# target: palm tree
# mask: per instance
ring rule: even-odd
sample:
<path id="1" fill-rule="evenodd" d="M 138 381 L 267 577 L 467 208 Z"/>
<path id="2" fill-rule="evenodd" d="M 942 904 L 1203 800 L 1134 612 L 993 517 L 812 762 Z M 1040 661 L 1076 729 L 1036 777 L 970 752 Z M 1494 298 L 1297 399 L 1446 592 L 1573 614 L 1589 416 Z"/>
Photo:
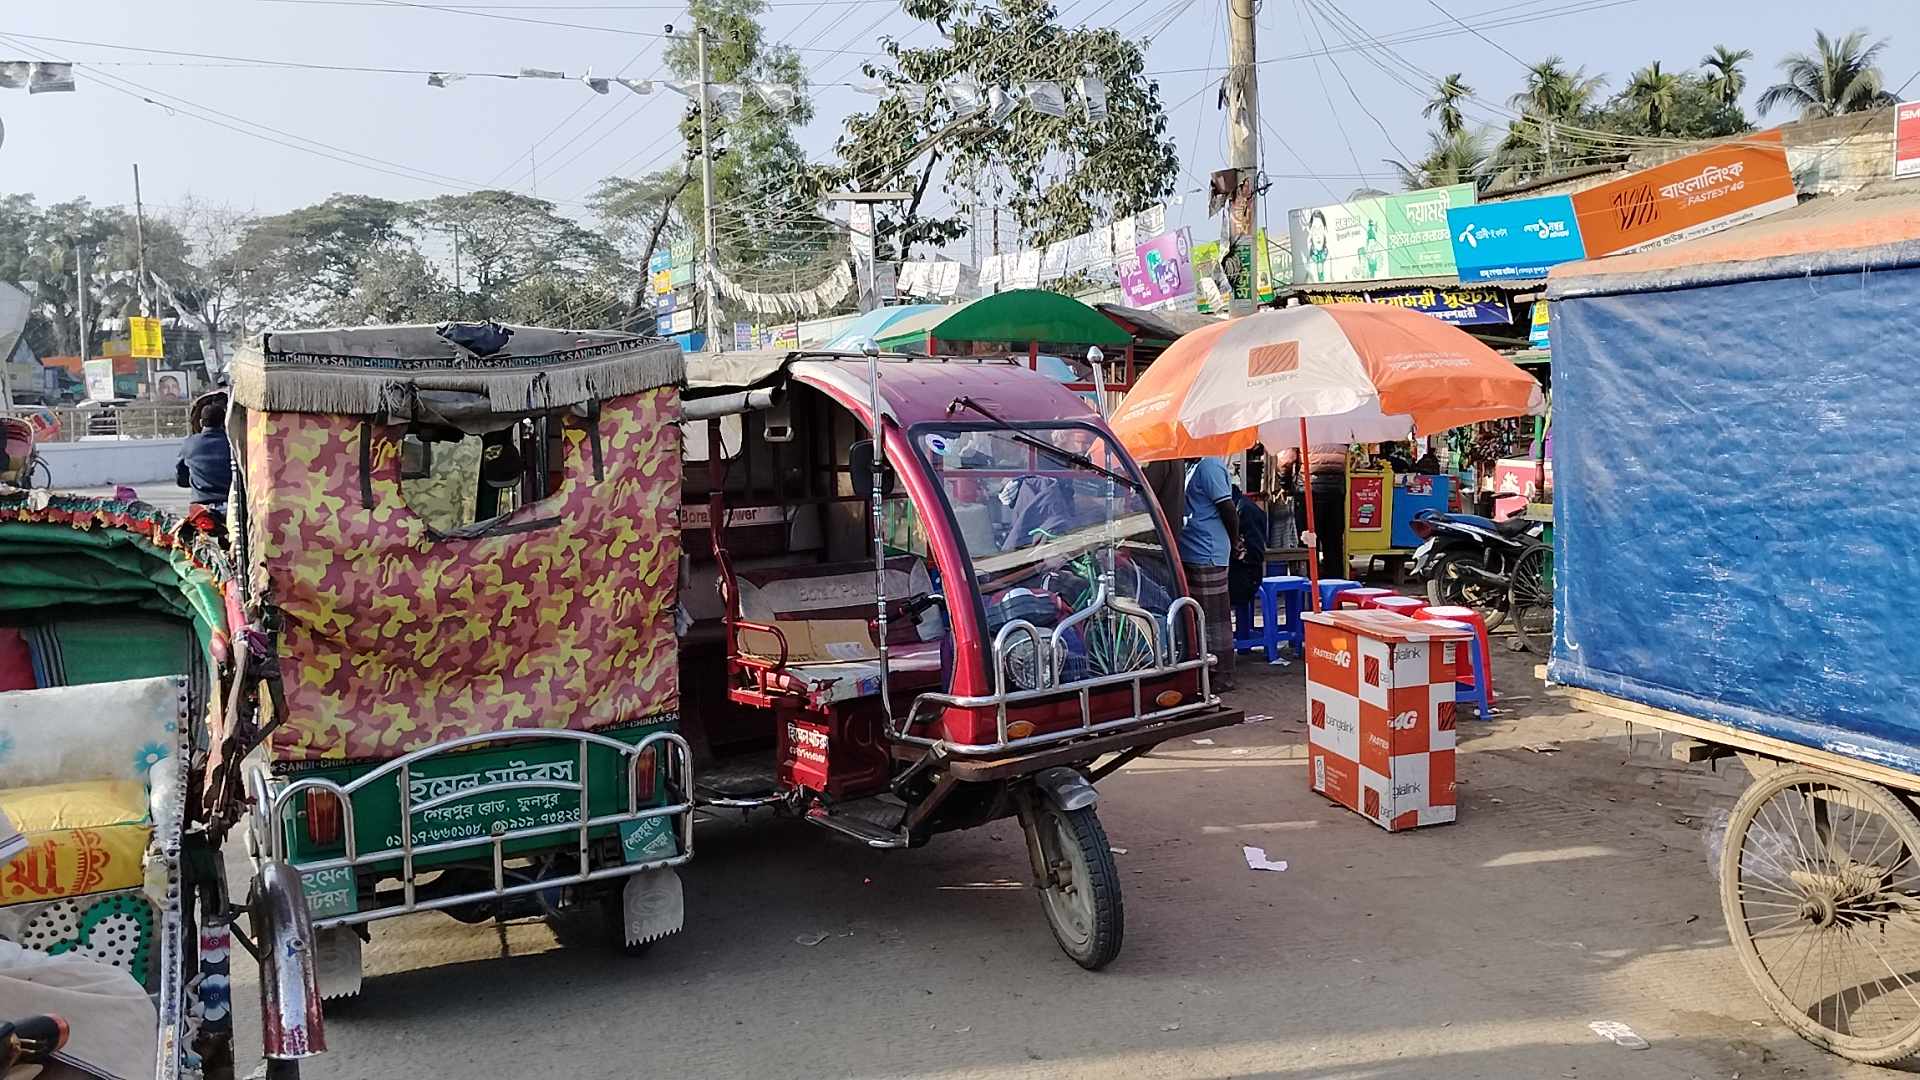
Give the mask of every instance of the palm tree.
<path id="1" fill-rule="evenodd" d="M 1409 163 L 1389 159 L 1387 163 L 1398 173 L 1405 189 L 1414 190 L 1464 183 L 1483 184 L 1490 158 L 1488 140 L 1484 133 L 1462 129 L 1450 133 L 1443 130 L 1429 133 L 1428 153 L 1417 161 Z"/>
<path id="2" fill-rule="evenodd" d="M 1587 76 L 1584 68 L 1568 70 L 1562 57 L 1552 56 L 1530 67 L 1523 89 L 1509 99 L 1509 105 L 1522 115 L 1511 126 L 1502 148 L 1502 157 L 1510 170 L 1517 166 L 1524 172 L 1536 163 L 1521 158 L 1535 158 L 1534 151 L 1522 148 L 1538 144 L 1537 163 L 1541 173 L 1552 173 L 1554 162 L 1554 128 L 1570 121 L 1593 105 L 1604 86 L 1604 75 Z"/>
<path id="3" fill-rule="evenodd" d="M 1435 88 L 1435 94 L 1422 111 L 1422 117 L 1433 118 L 1437 116 L 1441 132 L 1445 135 L 1452 136 L 1464 130 L 1465 124 L 1460 105 L 1461 99 L 1473 97 L 1474 89 L 1463 82 L 1463 74 L 1455 72 L 1445 77 Z"/>
<path id="4" fill-rule="evenodd" d="M 1651 135 L 1660 135 L 1665 132 L 1666 120 L 1673 110 L 1677 96 L 1682 88 L 1682 81 L 1679 75 L 1662 71 L 1659 60 L 1632 74 L 1626 93 L 1645 122 Z"/>
<path id="5" fill-rule="evenodd" d="M 1876 108 L 1896 103 L 1893 95 L 1885 90 L 1883 76 L 1875 62 L 1889 42 L 1883 38 L 1868 44 L 1865 30 L 1855 30 L 1840 38 L 1830 38 L 1822 31 L 1816 33 L 1815 53 L 1790 53 L 1778 64 L 1785 79 L 1767 88 L 1756 102 L 1762 115 L 1778 105 L 1799 109 L 1801 119 L 1814 119 Z"/>
<path id="6" fill-rule="evenodd" d="M 1747 84 L 1745 73 L 1739 70 L 1739 65 L 1753 56 L 1751 49 L 1732 50 L 1724 45 L 1716 45 L 1713 52 L 1702 58 L 1701 65 L 1709 71 L 1706 80 L 1707 87 L 1714 97 L 1722 106 L 1733 107 Z"/>

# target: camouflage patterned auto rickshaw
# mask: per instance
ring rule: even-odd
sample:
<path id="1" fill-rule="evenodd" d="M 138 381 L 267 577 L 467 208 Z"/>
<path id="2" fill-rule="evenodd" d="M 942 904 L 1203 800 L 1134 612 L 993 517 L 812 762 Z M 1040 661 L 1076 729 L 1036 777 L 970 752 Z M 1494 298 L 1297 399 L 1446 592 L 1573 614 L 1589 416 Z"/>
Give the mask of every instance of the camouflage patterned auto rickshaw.
<path id="1" fill-rule="evenodd" d="M 674 868 L 691 857 L 691 763 L 679 734 L 674 618 L 678 554 L 680 350 L 672 343 L 614 333 L 453 324 L 269 333 L 234 365 L 235 535 L 244 552 L 247 615 L 268 641 L 259 712 L 272 731 L 267 761 L 249 771 L 256 857 L 287 862 L 299 873 L 317 934 L 322 992 L 329 997 L 358 991 L 360 947 L 374 921 L 437 910 L 469 923 L 539 916 L 578 933 L 604 921 L 610 941 L 635 949 L 680 927 L 682 894 Z"/>

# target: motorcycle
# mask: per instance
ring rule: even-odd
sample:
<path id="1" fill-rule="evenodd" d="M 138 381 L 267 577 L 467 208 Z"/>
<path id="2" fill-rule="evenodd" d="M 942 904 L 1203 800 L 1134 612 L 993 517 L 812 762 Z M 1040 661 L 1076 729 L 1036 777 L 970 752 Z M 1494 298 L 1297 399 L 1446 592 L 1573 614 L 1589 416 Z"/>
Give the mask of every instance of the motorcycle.
<path id="1" fill-rule="evenodd" d="M 1543 524 L 1516 517 L 1499 523 L 1481 516 L 1429 510 L 1416 514 L 1409 527 L 1422 541 L 1409 572 L 1414 578 L 1425 582 L 1429 604 L 1465 606 L 1481 612 L 1489 629 L 1498 628 L 1509 615 L 1513 571 L 1530 551 L 1544 550 Z"/>

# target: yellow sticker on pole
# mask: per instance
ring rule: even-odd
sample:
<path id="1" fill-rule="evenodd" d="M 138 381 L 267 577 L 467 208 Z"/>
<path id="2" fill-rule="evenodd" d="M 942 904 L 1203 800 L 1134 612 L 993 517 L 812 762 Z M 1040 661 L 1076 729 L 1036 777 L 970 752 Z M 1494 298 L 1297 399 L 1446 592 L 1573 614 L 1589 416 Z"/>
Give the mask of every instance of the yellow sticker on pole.
<path id="1" fill-rule="evenodd" d="M 160 319 L 145 317 L 130 317 L 128 321 L 131 346 L 131 356 L 138 358 L 163 358 L 165 353 Z"/>

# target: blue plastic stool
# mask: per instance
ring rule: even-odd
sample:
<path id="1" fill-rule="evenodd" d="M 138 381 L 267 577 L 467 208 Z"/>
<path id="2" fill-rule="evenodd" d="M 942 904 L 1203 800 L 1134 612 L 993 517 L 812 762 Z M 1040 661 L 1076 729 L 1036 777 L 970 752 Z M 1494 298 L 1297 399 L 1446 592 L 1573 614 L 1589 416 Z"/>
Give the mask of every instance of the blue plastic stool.
<path id="1" fill-rule="evenodd" d="M 1264 636 L 1255 620 L 1255 603 L 1250 601 L 1233 609 L 1233 626 L 1234 646 L 1236 652 L 1248 652 L 1263 645 Z"/>
<path id="2" fill-rule="evenodd" d="M 1360 582 L 1351 579 L 1333 578 L 1322 578 L 1319 583 L 1320 589 L 1321 609 L 1325 611 L 1333 610 L 1336 606 L 1334 598 L 1341 592 L 1350 589 L 1360 587 Z"/>
<path id="3" fill-rule="evenodd" d="M 1258 592 L 1262 615 L 1262 643 L 1268 664 L 1284 663 L 1279 654 L 1280 643 L 1284 640 L 1292 645 L 1297 655 L 1304 655 L 1304 624 L 1302 616 L 1307 607 L 1311 588 L 1309 578 L 1291 575 L 1273 575 L 1263 579 Z M 1284 599 L 1284 612 L 1280 608 Z"/>
<path id="4" fill-rule="evenodd" d="M 1480 719 L 1489 722 L 1494 714 L 1487 691 L 1489 683 L 1476 636 L 1461 644 L 1471 659 L 1472 677 L 1471 682 L 1456 676 L 1456 688 L 1455 703 L 1473 703 Z M 1449 620 L 1432 620 L 1434 625 L 1452 627 L 1473 634 L 1475 628 L 1466 623 Z"/>

